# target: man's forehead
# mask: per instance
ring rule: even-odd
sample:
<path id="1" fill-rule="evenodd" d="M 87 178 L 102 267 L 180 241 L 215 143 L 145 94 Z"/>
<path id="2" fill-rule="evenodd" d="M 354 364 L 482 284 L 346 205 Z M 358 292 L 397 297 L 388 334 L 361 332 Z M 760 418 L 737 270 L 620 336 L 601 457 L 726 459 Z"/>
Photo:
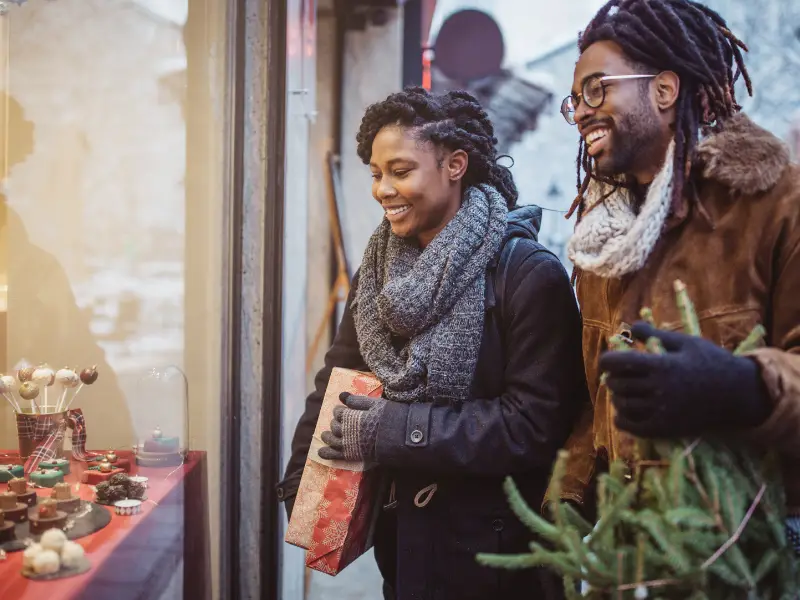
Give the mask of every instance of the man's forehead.
<path id="1" fill-rule="evenodd" d="M 589 46 L 580 56 L 575 66 L 574 75 L 574 84 L 579 85 L 588 76 L 600 73 L 611 75 L 628 74 L 631 70 L 627 59 L 620 46 L 614 42 L 608 41 L 599 41 Z"/>

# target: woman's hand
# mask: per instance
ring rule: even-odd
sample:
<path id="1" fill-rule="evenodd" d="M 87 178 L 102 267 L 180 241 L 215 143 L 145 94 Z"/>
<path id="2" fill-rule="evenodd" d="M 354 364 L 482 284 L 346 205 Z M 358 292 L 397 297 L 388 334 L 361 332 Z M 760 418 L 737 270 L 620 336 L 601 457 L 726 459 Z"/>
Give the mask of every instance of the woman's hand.
<path id="1" fill-rule="evenodd" d="M 318 454 L 322 459 L 331 460 L 365 461 L 370 462 L 375 460 L 375 448 L 379 422 L 387 401 L 385 399 L 354 395 L 343 391 L 339 398 L 346 406 L 337 406 L 334 410 L 330 430 L 322 433 L 322 440 L 327 446 L 320 448 Z"/>

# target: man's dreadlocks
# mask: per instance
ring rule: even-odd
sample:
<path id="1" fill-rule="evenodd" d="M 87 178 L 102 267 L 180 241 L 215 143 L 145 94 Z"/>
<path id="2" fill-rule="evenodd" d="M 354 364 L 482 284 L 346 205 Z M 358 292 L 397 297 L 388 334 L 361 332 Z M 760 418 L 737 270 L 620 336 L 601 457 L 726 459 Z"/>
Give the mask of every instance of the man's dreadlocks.
<path id="1" fill-rule="evenodd" d="M 359 156 L 365 164 L 369 164 L 372 152 L 372 144 L 379 131 L 387 125 L 399 125 L 413 129 L 420 140 L 428 141 L 439 147 L 452 151 L 460 149 L 468 154 L 468 167 L 463 180 L 465 187 L 485 183 L 494 187 L 505 199 L 509 208 L 514 208 L 518 198 L 518 192 L 510 170 L 499 164 L 493 125 L 486 112 L 472 95 L 465 91 L 452 91 L 441 94 L 432 94 L 420 87 L 408 87 L 404 91 L 390 95 L 384 100 L 368 107 L 363 118 L 357 138 Z"/>
<path id="2" fill-rule="evenodd" d="M 731 33 L 725 20 L 715 11 L 692 0 L 611 0 L 604 5 L 580 36 L 578 44 L 581 53 L 598 41 L 611 41 L 618 44 L 629 59 L 641 69 L 653 71 L 670 70 L 679 76 L 681 84 L 676 110 L 672 211 L 681 211 L 685 191 L 694 199 L 695 190 L 689 178 L 700 128 L 706 133 L 719 130 L 726 119 L 742 109 L 736 102 L 734 84 L 742 75 L 748 92 L 752 96 L 752 84 L 743 59 L 742 50 L 747 51 L 746 45 Z M 584 195 L 592 178 L 619 185 L 616 181 L 594 175 L 585 142 L 580 139 L 577 163 L 578 194 L 567 215 L 568 219 L 577 208 L 579 220 L 584 210 Z"/>

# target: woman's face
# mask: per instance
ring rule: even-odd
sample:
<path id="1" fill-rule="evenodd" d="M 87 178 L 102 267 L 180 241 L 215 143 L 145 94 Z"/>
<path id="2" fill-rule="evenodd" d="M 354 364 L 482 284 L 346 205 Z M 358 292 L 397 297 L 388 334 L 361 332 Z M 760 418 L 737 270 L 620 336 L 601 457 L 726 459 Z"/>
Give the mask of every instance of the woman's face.
<path id="1" fill-rule="evenodd" d="M 372 195 L 381 205 L 394 233 L 403 238 L 415 237 L 424 248 L 458 211 L 461 204 L 461 180 L 467 168 L 468 158 L 464 150 L 448 151 L 416 138 L 412 130 L 399 126 L 386 126 L 378 132 L 373 142 L 370 166 L 373 178 Z"/>

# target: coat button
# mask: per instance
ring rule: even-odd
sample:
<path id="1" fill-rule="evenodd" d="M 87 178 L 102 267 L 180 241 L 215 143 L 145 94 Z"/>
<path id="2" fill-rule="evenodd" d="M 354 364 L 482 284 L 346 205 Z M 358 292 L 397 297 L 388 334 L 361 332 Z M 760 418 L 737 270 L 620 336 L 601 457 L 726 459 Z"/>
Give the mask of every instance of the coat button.
<path id="1" fill-rule="evenodd" d="M 420 443 L 423 439 L 423 434 L 419 429 L 415 429 L 415 430 L 411 432 L 410 437 L 411 441 L 416 444 Z"/>
<path id="2" fill-rule="evenodd" d="M 492 528 L 497 532 L 501 532 L 504 528 L 504 523 L 502 519 L 495 519 L 492 523 Z"/>
<path id="3" fill-rule="evenodd" d="M 278 500 L 283 500 L 284 498 L 285 493 L 283 488 L 277 488 L 276 493 Z"/>

